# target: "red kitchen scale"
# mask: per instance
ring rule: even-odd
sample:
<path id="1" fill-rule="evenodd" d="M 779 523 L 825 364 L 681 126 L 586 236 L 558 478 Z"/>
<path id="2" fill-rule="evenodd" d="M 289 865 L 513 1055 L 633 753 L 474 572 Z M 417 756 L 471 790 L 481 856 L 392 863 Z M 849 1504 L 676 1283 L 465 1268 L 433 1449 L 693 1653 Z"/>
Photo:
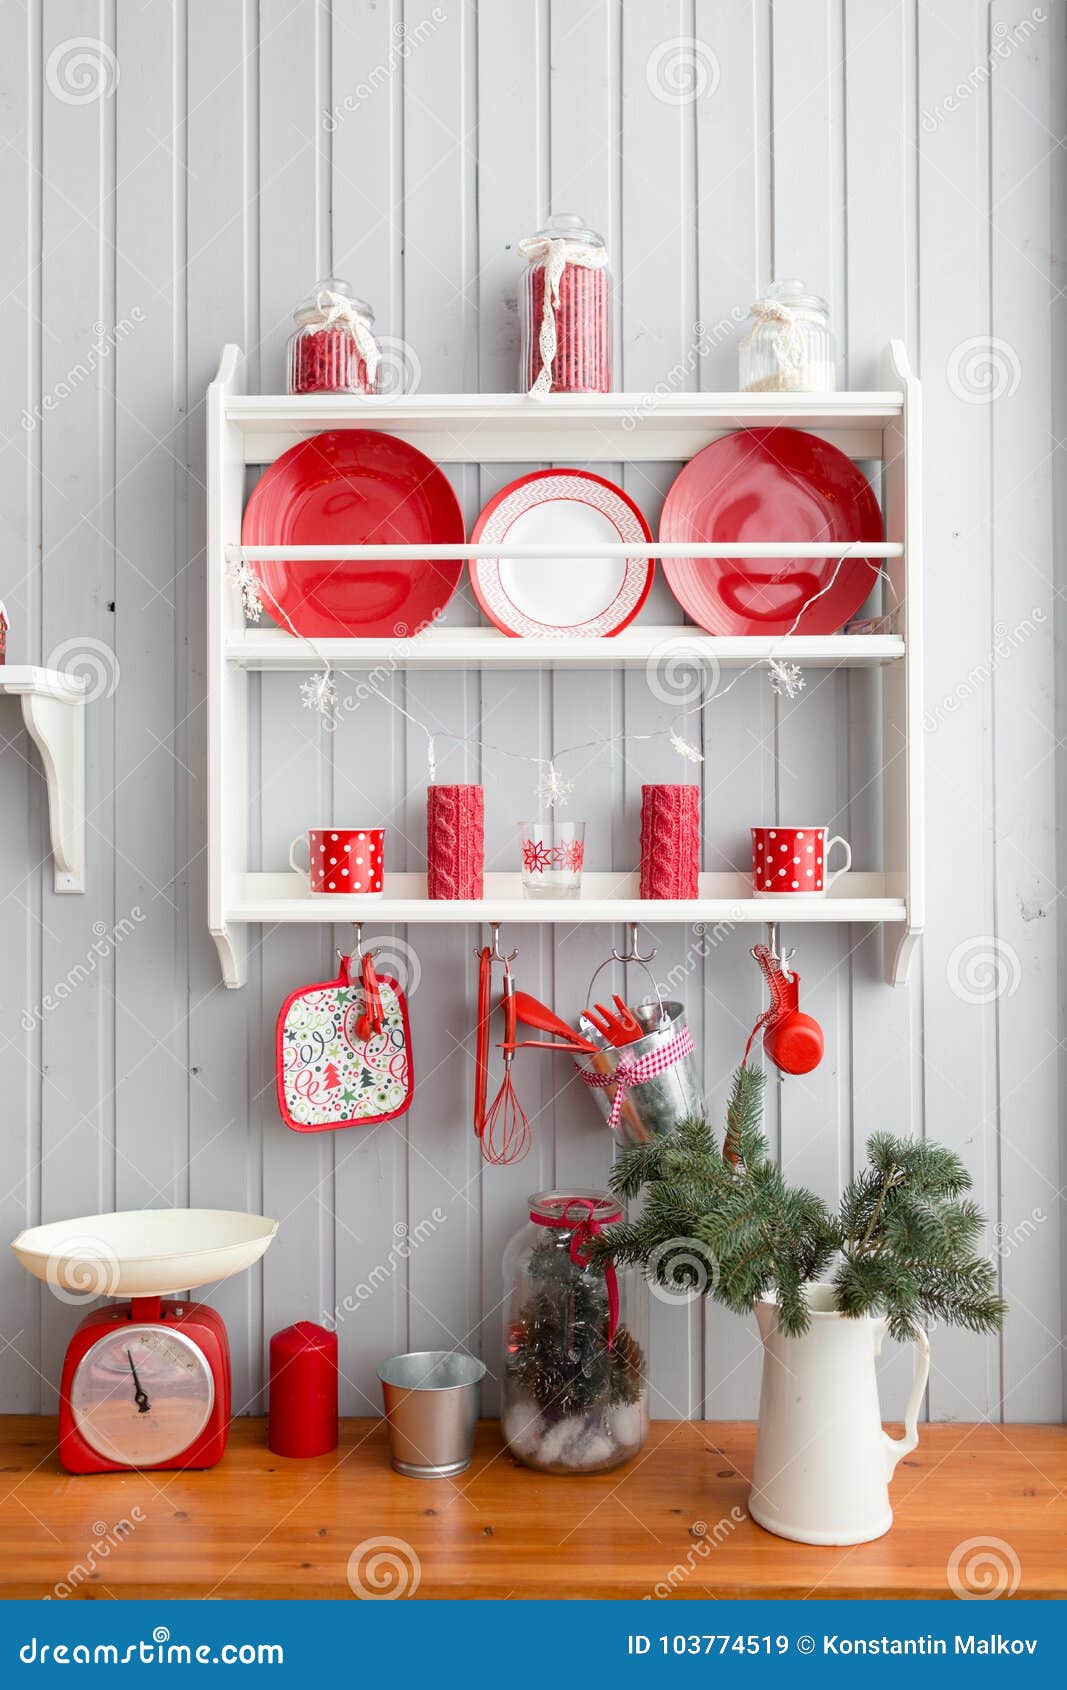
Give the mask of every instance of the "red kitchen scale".
<path id="1" fill-rule="evenodd" d="M 231 1410 L 231 1376 L 226 1325 L 214 1309 L 180 1294 L 244 1270 L 263 1255 L 278 1229 L 276 1220 L 241 1212 L 194 1209 L 119 1212 L 51 1223 L 21 1232 L 12 1245 L 19 1262 L 67 1301 L 100 1295 L 127 1299 L 89 1310 L 75 1330 L 66 1352 L 60 1389 L 59 1459 L 69 1473 L 206 1468 L 218 1462 L 225 1449 Z"/>

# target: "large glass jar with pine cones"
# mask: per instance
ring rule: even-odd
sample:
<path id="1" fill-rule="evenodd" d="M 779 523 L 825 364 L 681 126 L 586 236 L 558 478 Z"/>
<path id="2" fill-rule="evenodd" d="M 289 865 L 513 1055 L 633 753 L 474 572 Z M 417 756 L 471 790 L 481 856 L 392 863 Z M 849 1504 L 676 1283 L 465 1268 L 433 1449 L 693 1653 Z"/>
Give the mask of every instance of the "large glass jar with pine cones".
<path id="1" fill-rule="evenodd" d="M 504 1255 L 504 1361 L 502 1391 L 502 1431 L 510 1452 L 525 1465 L 549 1473 L 597 1472 L 612 1468 L 637 1455 L 648 1434 L 647 1342 L 648 1290 L 640 1269 L 593 1266 L 587 1255 L 589 1243 L 603 1227 L 622 1218 L 618 1200 L 602 1191 L 544 1191 L 530 1198 L 529 1221 L 512 1239 Z"/>

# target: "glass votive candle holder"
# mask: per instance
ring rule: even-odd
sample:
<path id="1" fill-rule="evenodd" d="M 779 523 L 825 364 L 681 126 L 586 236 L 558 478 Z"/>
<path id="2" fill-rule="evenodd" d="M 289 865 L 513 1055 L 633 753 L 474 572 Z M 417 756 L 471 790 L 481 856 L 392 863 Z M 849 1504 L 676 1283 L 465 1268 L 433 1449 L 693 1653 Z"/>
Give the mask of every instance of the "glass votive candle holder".
<path id="1" fill-rule="evenodd" d="M 521 829 L 522 880 L 524 897 L 543 900 L 575 899 L 580 896 L 585 844 L 585 822 L 562 820 L 552 817 L 546 820 L 525 822 Z"/>

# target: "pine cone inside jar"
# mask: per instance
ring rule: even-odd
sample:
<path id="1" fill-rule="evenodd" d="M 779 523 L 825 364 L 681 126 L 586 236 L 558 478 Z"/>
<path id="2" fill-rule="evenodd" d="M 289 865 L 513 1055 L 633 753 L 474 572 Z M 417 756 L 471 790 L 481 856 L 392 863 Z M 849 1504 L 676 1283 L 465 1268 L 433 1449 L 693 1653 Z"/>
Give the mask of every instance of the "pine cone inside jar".
<path id="1" fill-rule="evenodd" d="M 632 1403 L 638 1400 L 644 1388 L 645 1357 L 641 1348 L 627 1327 L 621 1325 L 616 1333 L 612 1349 L 611 1402 L 616 1403 Z"/>

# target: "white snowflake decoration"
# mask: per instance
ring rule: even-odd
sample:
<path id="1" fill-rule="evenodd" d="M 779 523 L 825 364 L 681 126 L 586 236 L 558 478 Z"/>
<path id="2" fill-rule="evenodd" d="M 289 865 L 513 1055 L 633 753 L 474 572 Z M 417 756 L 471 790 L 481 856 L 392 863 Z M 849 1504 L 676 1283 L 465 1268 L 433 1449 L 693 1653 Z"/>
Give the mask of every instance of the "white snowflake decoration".
<path id="1" fill-rule="evenodd" d="M 317 711 L 320 715 L 329 718 L 334 715 L 338 702 L 338 696 L 331 672 L 328 668 L 314 674 L 308 679 L 301 683 L 300 691 L 305 707 Z"/>
<path id="2" fill-rule="evenodd" d="M 687 761 L 697 764 L 704 762 L 703 754 L 695 747 L 682 738 L 673 728 L 670 733 L 670 742 L 673 750 Z"/>
<path id="3" fill-rule="evenodd" d="M 258 623 L 263 611 L 263 606 L 259 589 L 259 582 L 246 561 L 240 560 L 231 565 L 228 577 L 239 587 L 244 613 L 249 621 Z"/>
<path id="4" fill-rule="evenodd" d="M 560 775 L 553 762 L 549 761 L 548 766 L 542 765 L 542 771 L 537 788 L 537 798 L 550 810 L 563 806 L 573 789 L 573 783 Z"/>
<path id="5" fill-rule="evenodd" d="M 797 664 L 783 662 L 773 657 L 768 660 L 771 678 L 771 689 L 777 695 L 795 699 L 807 684 L 801 669 Z"/>

